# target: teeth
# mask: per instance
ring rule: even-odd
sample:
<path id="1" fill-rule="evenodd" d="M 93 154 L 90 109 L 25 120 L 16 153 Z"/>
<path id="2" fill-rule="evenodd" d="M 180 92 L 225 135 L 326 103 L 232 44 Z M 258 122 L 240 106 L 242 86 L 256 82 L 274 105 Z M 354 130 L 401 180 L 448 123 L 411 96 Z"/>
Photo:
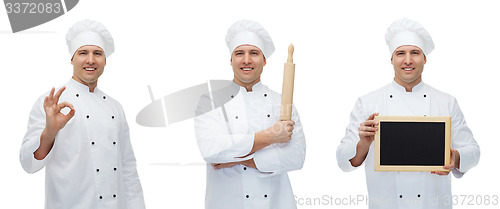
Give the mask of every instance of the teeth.
<path id="1" fill-rule="evenodd" d="M 413 68 L 404 68 L 405 71 L 409 71 L 413 70 Z"/>
<path id="2" fill-rule="evenodd" d="M 96 69 L 94 68 L 85 68 L 85 70 L 90 71 L 94 71 Z"/>
<path id="3" fill-rule="evenodd" d="M 249 71 L 253 69 L 252 68 L 241 68 L 245 71 Z"/>

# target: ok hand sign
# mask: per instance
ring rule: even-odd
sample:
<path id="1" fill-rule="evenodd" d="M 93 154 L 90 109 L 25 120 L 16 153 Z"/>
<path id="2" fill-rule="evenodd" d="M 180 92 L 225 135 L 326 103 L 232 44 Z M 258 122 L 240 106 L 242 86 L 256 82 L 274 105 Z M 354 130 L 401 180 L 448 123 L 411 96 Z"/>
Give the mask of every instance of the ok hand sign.
<path id="1" fill-rule="evenodd" d="M 52 88 L 51 91 L 47 97 L 45 97 L 43 105 L 45 111 L 46 117 L 46 123 L 45 128 L 42 133 L 40 139 L 40 146 L 34 153 L 34 157 L 39 160 L 44 159 L 48 154 L 52 148 L 57 134 L 59 130 L 61 130 L 74 115 L 75 111 L 71 103 L 65 102 L 58 103 L 60 97 L 62 92 L 67 88 L 63 87 L 54 94 L 56 88 Z M 66 107 L 70 108 L 70 111 L 67 115 L 61 114 L 61 110 Z"/>
<path id="2" fill-rule="evenodd" d="M 52 133 L 57 134 L 58 131 L 63 128 L 66 124 L 74 115 L 75 111 L 71 103 L 66 102 L 62 102 L 58 104 L 59 98 L 66 87 L 63 87 L 57 91 L 55 95 L 54 94 L 55 88 L 52 88 L 51 92 L 45 99 L 43 104 L 46 115 L 46 125 L 45 129 L 48 133 Z M 72 110 L 66 115 L 60 112 L 65 106 Z"/>

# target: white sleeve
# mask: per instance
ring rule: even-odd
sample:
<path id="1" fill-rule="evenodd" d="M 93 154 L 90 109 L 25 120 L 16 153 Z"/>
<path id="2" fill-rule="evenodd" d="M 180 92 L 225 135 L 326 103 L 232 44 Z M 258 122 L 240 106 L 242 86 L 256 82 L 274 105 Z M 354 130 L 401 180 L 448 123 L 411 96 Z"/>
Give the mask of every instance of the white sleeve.
<path id="1" fill-rule="evenodd" d="M 458 178 L 462 177 L 464 173 L 470 169 L 478 164 L 480 157 L 480 148 L 475 140 L 471 131 L 468 127 L 457 101 L 455 99 L 450 103 L 451 117 L 451 148 L 455 149 L 459 152 L 460 156 L 460 169 L 455 169 L 451 172 Z"/>
<path id="2" fill-rule="evenodd" d="M 125 118 L 124 120 L 121 129 L 120 133 L 121 143 L 122 160 L 124 185 L 127 198 L 127 202 L 128 208 L 139 209 L 145 209 L 145 204 L 144 200 L 142 187 L 139 178 L 136 166 L 136 161 L 135 157 L 130 140 L 130 133 L 128 125 Z M 122 110 L 123 118 L 125 115 Z"/>
<path id="3" fill-rule="evenodd" d="M 51 156 L 51 152 L 42 160 L 38 160 L 34 158 L 34 152 L 39 148 L 40 144 L 40 138 L 43 131 L 45 127 L 46 119 L 45 112 L 43 108 L 43 101 L 45 97 L 40 97 L 35 103 L 30 113 L 28 124 L 28 129 L 24 137 L 20 151 L 20 162 L 24 170 L 29 173 L 34 173 L 40 170 L 44 167 L 46 162 Z"/>
<path id="4" fill-rule="evenodd" d="M 295 123 L 291 140 L 287 143 L 273 144 L 259 151 L 255 152 L 254 157 L 254 161 L 258 170 L 262 172 L 267 172 L 262 175 L 276 175 L 290 171 L 295 170 L 301 169 L 303 165 L 305 160 L 306 146 L 305 136 L 303 131 L 303 127 L 301 123 L 300 118 L 294 106 L 293 105 L 292 119 Z"/>
<path id="5" fill-rule="evenodd" d="M 358 129 L 360 125 L 369 115 L 364 111 L 362 102 L 359 97 L 351 113 L 349 125 L 347 126 L 345 135 L 343 139 L 341 140 L 340 144 L 337 148 L 336 154 L 337 162 L 340 168 L 345 172 L 355 170 L 357 167 L 352 166 L 349 160 L 353 158 L 356 154 L 356 146 L 360 139 L 358 133 Z"/>
<path id="6" fill-rule="evenodd" d="M 212 102 L 208 96 L 204 96 L 200 98 L 199 111 L 205 113 L 199 115 L 194 118 L 195 133 L 199 149 L 204 160 L 209 163 L 218 163 L 237 162 L 247 160 L 250 156 L 243 158 L 239 158 L 242 156 L 248 155 L 253 146 L 254 140 L 254 134 L 231 134 L 229 130 L 228 125 L 225 119 L 222 111 L 222 107 L 210 111 L 208 110 L 200 110 L 200 108 L 206 108 L 210 106 L 208 103 Z"/>

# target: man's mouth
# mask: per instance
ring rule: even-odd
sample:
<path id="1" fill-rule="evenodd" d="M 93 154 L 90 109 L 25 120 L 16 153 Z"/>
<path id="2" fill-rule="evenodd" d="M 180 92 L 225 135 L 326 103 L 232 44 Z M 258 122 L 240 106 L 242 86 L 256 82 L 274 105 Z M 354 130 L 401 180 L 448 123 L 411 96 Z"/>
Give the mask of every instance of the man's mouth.
<path id="1" fill-rule="evenodd" d="M 87 71 L 95 71 L 97 69 L 95 68 L 83 68 Z"/>
<path id="2" fill-rule="evenodd" d="M 414 68 L 403 68 L 404 71 L 410 71 L 414 70 Z"/>
<path id="3" fill-rule="evenodd" d="M 240 68 L 244 71 L 249 71 L 253 70 L 253 68 Z"/>

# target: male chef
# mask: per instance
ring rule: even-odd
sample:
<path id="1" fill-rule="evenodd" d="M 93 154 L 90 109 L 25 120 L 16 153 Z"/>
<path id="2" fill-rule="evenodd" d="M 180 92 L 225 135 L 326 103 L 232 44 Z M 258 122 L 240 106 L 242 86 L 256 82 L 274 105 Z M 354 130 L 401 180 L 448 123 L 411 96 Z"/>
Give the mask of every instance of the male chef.
<path id="1" fill-rule="evenodd" d="M 398 172 L 374 171 L 374 150 L 373 143 L 377 122 L 373 121 L 376 115 L 399 116 L 451 116 L 451 163 L 443 168 L 450 169 L 454 176 L 459 178 L 478 163 L 480 152 L 479 147 L 466 123 L 463 115 L 455 98 L 426 84 L 422 80 L 422 72 L 428 56 L 434 48 L 434 44 L 428 32 L 417 22 L 406 19 L 401 19 L 394 22 L 388 29 L 386 35 L 386 41 L 391 53 L 391 61 L 395 73 L 394 80 L 388 85 L 361 97 L 357 101 L 351 114 L 350 123 L 346 129 L 346 133 L 337 150 L 337 158 L 340 168 L 345 171 L 351 171 L 364 163 L 370 203 L 369 208 L 375 209 L 382 208 L 386 209 L 397 208 L 403 209 L 414 208 L 452 208 L 451 185 L 449 172 Z M 406 147 L 401 149 L 412 149 Z"/>
<path id="2" fill-rule="evenodd" d="M 296 208 L 294 197 L 287 173 L 289 171 L 301 169 L 304 163 L 306 145 L 302 126 L 297 112 L 294 107 L 291 121 L 280 121 L 280 112 L 281 96 L 263 85 L 260 78 L 267 60 L 274 51 L 274 45 L 267 31 L 258 22 L 242 20 L 234 23 L 227 32 L 226 41 L 230 54 L 230 62 L 234 75 L 233 81 L 227 88 L 203 96 L 200 100 L 197 112 L 208 112 L 195 118 L 195 124 L 196 136 L 200 151 L 207 164 L 206 209 L 232 209 L 236 208 L 259 209 L 287 209 Z M 221 104 L 226 98 L 231 98 L 229 102 Z M 206 111 L 214 106 L 213 111 Z"/>
<path id="3" fill-rule="evenodd" d="M 31 111 L 28 123 L 28 129 L 24 138 L 20 152 L 20 162 L 27 173 L 34 173 L 45 167 L 46 188 L 45 195 L 45 208 L 50 209 L 96 208 L 111 209 L 138 209 L 145 208 L 142 189 L 136 169 L 136 162 L 129 138 L 129 130 L 122 107 L 119 103 L 97 87 L 98 78 L 102 75 L 107 59 L 114 51 L 114 42 L 110 33 L 101 23 L 89 20 L 83 20 L 75 24 L 69 29 L 66 38 L 73 68 L 72 79 L 57 90 L 54 88 L 36 101 Z"/>

